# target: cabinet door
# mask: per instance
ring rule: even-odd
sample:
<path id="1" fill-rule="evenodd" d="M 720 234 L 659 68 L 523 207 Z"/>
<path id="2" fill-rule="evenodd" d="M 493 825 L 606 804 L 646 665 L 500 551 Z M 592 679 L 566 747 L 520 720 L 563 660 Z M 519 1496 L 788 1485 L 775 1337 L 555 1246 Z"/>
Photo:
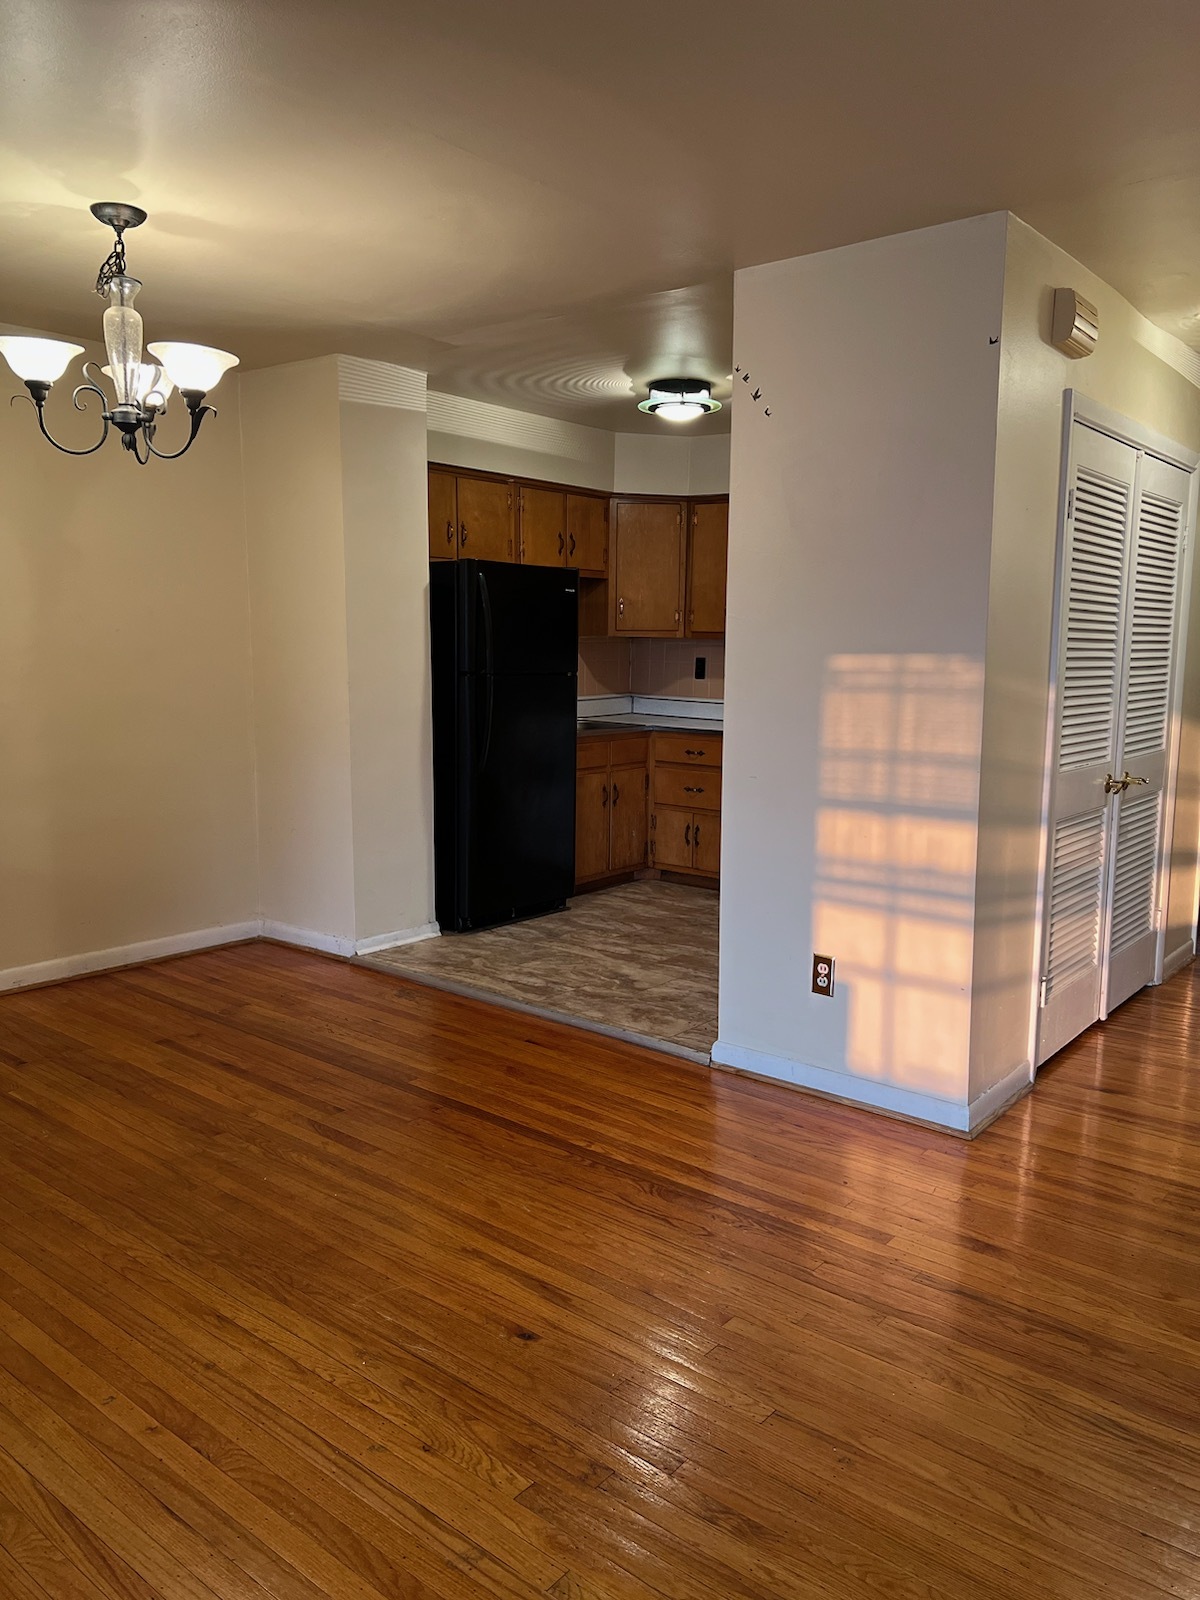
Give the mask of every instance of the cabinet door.
<path id="1" fill-rule="evenodd" d="M 696 814 L 693 821 L 693 862 L 695 870 L 716 877 L 720 870 L 720 836 L 721 824 L 719 815 Z"/>
<path id="2" fill-rule="evenodd" d="M 464 557 L 486 560 L 506 561 L 514 559 L 514 515 L 512 485 L 506 482 L 459 475 L 457 481 L 459 532 L 459 554 Z"/>
<path id="3" fill-rule="evenodd" d="M 609 811 L 610 781 L 607 767 L 599 770 L 585 770 L 577 772 L 576 811 L 576 848 L 575 875 L 577 883 L 603 875 L 608 871 L 609 846 Z"/>
<path id="4" fill-rule="evenodd" d="M 683 634 L 684 577 L 686 539 L 682 503 L 616 501 L 615 506 L 615 633 L 645 636 L 678 636 Z"/>
<path id="5" fill-rule="evenodd" d="M 561 566 L 566 565 L 565 495 L 558 491 L 522 486 L 518 492 L 519 560 L 525 564 Z"/>
<path id="6" fill-rule="evenodd" d="M 615 872 L 645 866 L 647 847 L 647 771 L 644 766 L 634 767 L 613 767 L 611 778 L 610 868 Z"/>
<path id="7" fill-rule="evenodd" d="M 457 553 L 457 481 L 454 473 L 431 468 L 428 475 L 428 530 L 430 559 L 453 559 Z"/>
<path id="8" fill-rule="evenodd" d="M 566 500 L 567 554 L 566 564 L 577 568 L 586 576 L 600 577 L 607 575 L 608 541 L 608 502 L 605 498 L 568 493 Z"/>
<path id="9" fill-rule="evenodd" d="M 687 631 L 689 636 L 698 637 L 723 636 L 725 630 L 727 557 L 728 551 L 728 502 L 710 502 L 692 505 L 688 552 Z"/>
<path id="10" fill-rule="evenodd" d="M 693 817 L 691 812 L 672 808 L 656 807 L 651 817 L 651 863 L 662 869 L 691 869 L 693 862 Z"/>

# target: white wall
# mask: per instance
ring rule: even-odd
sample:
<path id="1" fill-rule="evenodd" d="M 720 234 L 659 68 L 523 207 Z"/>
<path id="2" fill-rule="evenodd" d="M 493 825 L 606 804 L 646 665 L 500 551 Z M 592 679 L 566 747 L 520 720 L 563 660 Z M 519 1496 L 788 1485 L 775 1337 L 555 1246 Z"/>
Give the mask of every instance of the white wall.
<path id="1" fill-rule="evenodd" d="M 735 338 L 740 360 L 772 396 L 772 416 L 735 398 L 732 452 L 721 933 L 720 1038 L 713 1058 L 962 1126 L 967 1103 L 976 826 L 987 616 L 1005 236 L 1005 216 L 993 215 L 736 273 Z M 832 1001 L 809 993 L 813 951 L 835 956 L 839 985 Z"/>
<path id="2" fill-rule="evenodd" d="M 1029 1053 L 1045 736 L 1061 471 L 1063 392 L 1069 387 L 1193 449 L 1200 449 L 1200 361 L 1152 325 L 1110 287 L 1022 222 L 1008 218 L 982 765 L 971 1065 L 971 1094 L 978 1094 Z M 1195 909 L 1197 849 L 1200 838 L 1200 605 L 1194 602 L 1187 665 L 1187 701 L 1167 944 L 1170 953 L 1190 946 Z M 1097 350 L 1088 358 L 1071 360 L 1048 343 L 1053 292 L 1056 286 L 1074 287 L 1099 308 L 1100 337 Z"/>
<path id="3" fill-rule="evenodd" d="M 603 490 L 613 487 L 614 436 L 606 431 L 430 390 L 428 396 L 428 460 L 440 463 Z"/>
<path id="4" fill-rule="evenodd" d="M 6 402 L 24 388 L 0 363 L 0 622 L 0 985 L 38 981 L 122 959 L 122 952 L 212 929 L 236 930 L 256 915 L 254 768 L 237 378 L 227 377 L 214 397 L 221 414 L 206 421 L 195 449 L 178 462 L 137 465 L 112 436 L 98 454 L 70 460 L 39 437 L 32 408 Z M 46 416 L 65 442 L 80 448 L 99 435 L 94 411 L 82 418 L 70 406 L 70 390 L 82 378 L 77 363 L 51 394 Z M 160 444 L 171 448 L 186 432 L 178 402 L 163 423 Z"/>

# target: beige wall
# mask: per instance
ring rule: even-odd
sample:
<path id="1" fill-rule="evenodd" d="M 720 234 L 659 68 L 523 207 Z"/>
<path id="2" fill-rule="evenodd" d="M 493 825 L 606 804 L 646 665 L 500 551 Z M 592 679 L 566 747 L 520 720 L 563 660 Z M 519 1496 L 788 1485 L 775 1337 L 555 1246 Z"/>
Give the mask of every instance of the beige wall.
<path id="1" fill-rule="evenodd" d="M 609 432 L 430 390 L 428 397 L 428 459 L 440 463 L 603 490 L 613 488 L 614 436 Z"/>
<path id="2" fill-rule="evenodd" d="M 126 947 L 245 924 L 257 914 L 249 642 L 237 378 L 226 378 L 215 396 L 221 414 L 206 421 L 195 449 L 181 461 L 137 466 L 112 437 L 97 455 L 69 460 L 39 438 L 30 407 L 7 408 L 7 394 L 24 390 L 1 366 L 0 483 L 0 983 L 35 981 L 78 969 L 93 952 L 117 961 Z M 51 395 L 47 420 L 65 440 L 79 447 L 95 438 L 93 419 L 72 412 L 69 389 L 81 379 L 77 362 Z M 163 425 L 162 445 L 173 445 L 182 423 L 177 402 Z"/>
<path id="3" fill-rule="evenodd" d="M 1200 390 L 1163 357 L 1187 364 L 1189 357 L 1108 286 L 1017 218 L 1008 219 L 983 740 L 970 1089 L 975 1095 L 1029 1055 L 1043 776 L 1061 466 L 1063 394 L 1068 387 L 1193 449 L 1200 449 Z M 1200 605 L 1193 603 L 1186 675 L 1185 723 L 1169 913 L 1168 953 L 1190 943 L 1195 913 L 1196 857 L 1200 820 Z M 1073 361 L 1048 344 L 1053 289 L 1072 286 L 1099 307 L 1100 339 L 1093 355 Z"/>
<path id="4" fill-rule="evenodd" d="M 618 493 L 688 495 L 726 494 L 729 488 L 730 434 L 689 434 L 662 423 L 662 432 L 616 434 L 612 488 Z"/>
<path id="5" fill-rule="evenodd" d="M 341 407 L 342 500 L 345 553 L 356 941 L 417 932 L 431 925 L 433 917 L 432 784 L 429 663 L 426 420 L 423 405 L 404 394 L 405 403 L 369 403 L 347 398 L 345 382 Z"/>
<path id="6" fill-rule="evenodd" d="M 337 357 L 328 357 L 249 373 L 243 380 L 243 436 L 245 448 L 246 518 L 253 641 L 254 710 L 258 760 L 260 904 L 265 919 L 282 927 L 316 931 L 352 943 L 355 929 L 346 599 Z"/>
<path id="7" fill-rule="evenodd" d="M 772 396 L 772 417 L 734 398 L 723 810 L 720 1035 L 714 1058 L 962 1127 L 967 1095 L 977 793 L 986 638 L 998 372 L 1005 238 L 1001 214 L 739 272 L 735 279 L 735 337 L 740 360 Z M 839 981 L 833 1000 L 809 992 L 813 951 L 835 956 Z"/>
<path id="8" fill-rule="evenodd" d="M 423 931 L 432 920 L 432 829 L 427 620 L 426 449 L 423 375 L 377 363 L 330 357 L 252 373 L 246 377 L 243 421 L 257 741 L 262 914 L 270 927 L 319 936 L 330 949 L 348 950 L 361 941 Z"/>

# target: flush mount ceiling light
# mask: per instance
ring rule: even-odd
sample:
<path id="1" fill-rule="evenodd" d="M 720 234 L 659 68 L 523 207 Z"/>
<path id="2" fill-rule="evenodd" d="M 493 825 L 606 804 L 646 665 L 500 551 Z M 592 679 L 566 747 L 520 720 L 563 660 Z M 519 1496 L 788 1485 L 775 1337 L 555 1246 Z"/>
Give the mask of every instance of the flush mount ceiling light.
<path id="1" fill-rule="evenodd" d="M 647 399 L 639 403 L 638 409 L 665 420 L 676 422 L 686 422 L 720 409 L 720 403 L 711 398 L 711 384 L 685 378 L 669 378 L 652 381 Z"/>
<path id="2" fill-rule="evenodd" d="M 110 302 L 103 316 L 103 336 L 109 360 L 101 370 L 112 386 L 115 402 L 100 385 L 92 363 L 84 363 L 85 382 L 72 392 L 76 410 L 85 410 L 87 394 L 97 394 L 102 404 L 102 431 L 98 442 L 82 450 L 71 449 L 54 439 L 45 425 L 44 406 L 52 386 L 84 347 L 64 341 L 28 336 L 0 336 L 0 351 L 15 374 L 23 380 L 36 410 L 40 431 L 55 448 L 69 455 L 88 455 L 101 448 L 112 426 L 120 433 L 123 447 L 143 465 L 153 456 L 166 460 L 181 457 L 194 442 L 204 417 L 215 409 L 203 402 L 225 371 L 237 364 L 237 357 L 221 350 L 194 344 L 168 341 L 149 344 L 150 363 L 142 360 L 143 321 L 132 303 L 143 284 L 126 274 L 124 232 L 147 221 L 147 212 L 131 204 L 104 202 L 90 206 L 91 214 L 115 232 L 116 244 L 100 269 L 95 291 Z M 181 448 L 169 453 L 154 448 L 155 434 L 173 388 L 177 388 L 189 411 L 189 434 Z"/>

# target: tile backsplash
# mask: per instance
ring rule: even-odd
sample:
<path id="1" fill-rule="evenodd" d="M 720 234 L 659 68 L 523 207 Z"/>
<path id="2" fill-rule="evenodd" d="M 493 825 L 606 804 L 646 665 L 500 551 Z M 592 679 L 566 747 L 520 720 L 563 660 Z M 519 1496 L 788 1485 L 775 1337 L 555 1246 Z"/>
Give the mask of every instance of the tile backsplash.
<path id="1" fill-rule="evenodd" d="M 588 639 L 579 641 L 578 690 L 580 697 L 613 694 L 633 694 L 714 700 L 724 699 L 724 642 L 718 641 L 665 639 Z M 697 657 L 705 660 L 706 674 L 702 680 L 694 677 Z"/>
<path id="2" fill-rule="evenodd" d="M 631 671 L 631 641 L 624 639 L 587 638 L 579 641 L 578 682 L 578 696 L 583 697 L 610 694 L 628 694 L 632 692 Z"/>
<path id="3" fill-rule="evenodd" d="M 723 641 L 664 639 L 638 639 L 631 642 L 631 689 L 634 694 L 717 700 L 724 699 L 725 647 Z M 694 677 L 697 658 L 704 659 L 706 674 L 702 680 Z"/>

